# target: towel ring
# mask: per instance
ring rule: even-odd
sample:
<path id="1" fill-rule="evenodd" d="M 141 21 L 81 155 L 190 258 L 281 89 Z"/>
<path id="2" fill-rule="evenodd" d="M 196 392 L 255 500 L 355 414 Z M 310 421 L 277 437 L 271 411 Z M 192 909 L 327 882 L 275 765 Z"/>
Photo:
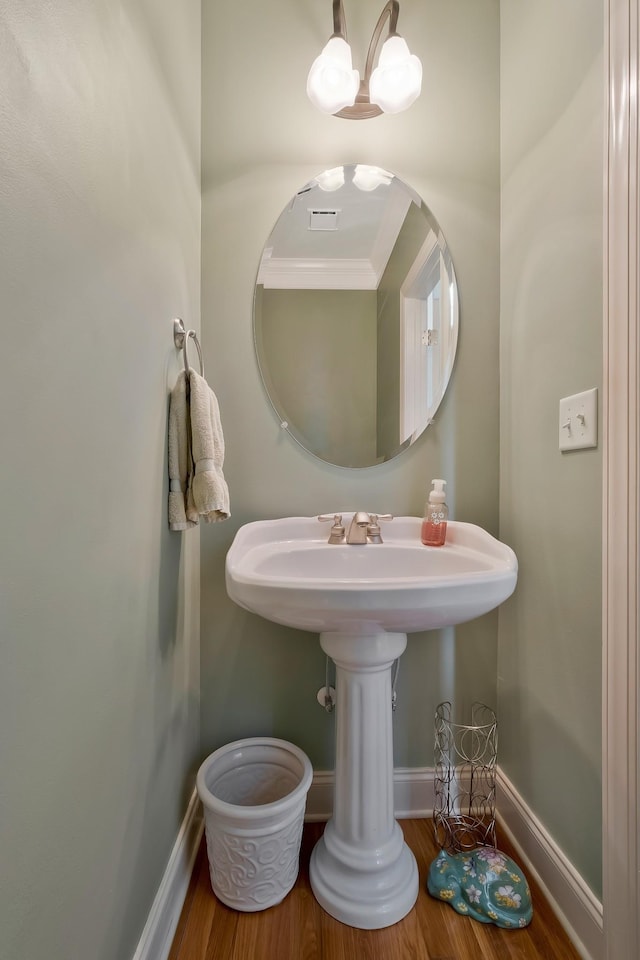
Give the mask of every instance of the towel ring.
<path id="1" fill-rule="evenodd" d="M 174 342 L 177 348 L 183 351 L 185 371 L 188 375 L 190 369 L 188 361 L 187 349 L 189 338 L 193 339 L 198 353 L 200 368 L 200 375 L 204 377 L 204 367 L 201 347 L 195 330 L 186 331 L 182 320 L 178 318 L 174 320 Z"/>

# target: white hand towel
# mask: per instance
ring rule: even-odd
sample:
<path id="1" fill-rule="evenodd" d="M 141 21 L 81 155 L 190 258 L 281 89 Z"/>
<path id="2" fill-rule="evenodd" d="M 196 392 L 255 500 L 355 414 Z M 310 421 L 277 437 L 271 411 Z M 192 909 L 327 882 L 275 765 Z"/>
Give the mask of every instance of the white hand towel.
<path id="1" fill-rule="evenodd" d="M 189 375 L 191 431 L 191 451 L 196 470 L 191 483 L 193 503 L 198 514 L 207 522 L 214 522 L 226 519 L 230 516 L 229 495 L 228 488 L 222 471 L 225 449 L 217 398 L 203 377 L 190 368 Z M 187 508 L 187 518 L 191 511 Z"/>
<path id="2" fill-rule="evenodd" d="M 183 370 L 179 375 L 175 385 L 170 395 L 168 445 L 168 463 L 170 486 L 168 501 L 168 509 L 169 525 L 171 530 L 184 530 L 197 525 L 197 515 L 195 521 L 187 516 L 187 502 L 191 469 L 190 433 L 189 424 L 189 407 L 187 399 L 187 384 L 186 375 Z"/>

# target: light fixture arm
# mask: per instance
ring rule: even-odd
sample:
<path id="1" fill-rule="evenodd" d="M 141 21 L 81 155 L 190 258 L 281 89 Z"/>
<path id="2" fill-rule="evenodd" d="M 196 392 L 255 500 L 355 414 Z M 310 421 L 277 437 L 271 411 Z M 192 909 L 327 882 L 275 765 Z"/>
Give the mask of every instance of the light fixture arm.
<path id="1" fill-rule="evenodd" d="M 389 17 L 389 28 L 388 37 L 397 35 L 397 24 L 399 12 L 399 4 L 398 0 L 389 0 L 381 13 L 373 32 L 367 55 L 364 76 L 364 83 L 368 86 L 373 66 L 374 60 L 384 25 L 385 19 Z"/>
<path id="2" fill-rule="evenodd" d="M 399 13 L 399 0 L 389 0 L 382 11 L 374 29 L 368 50 L 363 78 L 354 104 L 339 111 L 335 116 L 350 119 L 366 119 L 381 115 L 383 112 L 379 106 L 370 102 L 369 89 L 369 82 L 372 71 L 375 57 L 386 20 L 389 20 L 389 37 L 397 35 L 397 24 Z M 346 25 L 342 0 L 333 0 L 334 37 L 341 37 L 347 42 Z"/>
<path id="3" fill-rule="evenodd" d="M 346 27 L 346 23 L 342 0 L 333 0 L 333 17 L 334 31 L 331 37 L 340 37 L 348 43 Z"/>

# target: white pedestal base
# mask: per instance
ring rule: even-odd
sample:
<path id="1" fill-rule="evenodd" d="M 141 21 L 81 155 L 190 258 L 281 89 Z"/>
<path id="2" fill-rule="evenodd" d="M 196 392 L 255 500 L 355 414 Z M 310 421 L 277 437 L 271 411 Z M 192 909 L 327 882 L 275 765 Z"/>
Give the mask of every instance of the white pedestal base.
<path id="1" fill-rule="evenodd" d="M 320 634 L 321 647 L 336 663 L 337 722 L 336 729 L 336 767 L 333 815 L 313 852 L 310 867 L 310 879 L 313 892 L 320 905 L 331 915 L 342 922 L 361 929 L 377 929 L 396 923 L 411 910 L 418 896 L 419 882 L 415 858 L 404 842 L 402 832 L 394 817 L 391 685 L 391 666 L 406 648 L 406 635 L 397 633 L 348 634 L 331 632 Z"/>

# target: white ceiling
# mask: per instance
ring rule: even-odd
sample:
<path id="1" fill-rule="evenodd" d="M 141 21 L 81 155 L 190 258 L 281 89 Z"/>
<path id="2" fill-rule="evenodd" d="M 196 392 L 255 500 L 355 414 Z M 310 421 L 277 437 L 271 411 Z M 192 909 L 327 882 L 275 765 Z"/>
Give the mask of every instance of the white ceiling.
<path id="1" fill-rule="evenodd" d="M 299 192 L 280 216 L 266 244 L 257 281 L 267 288 L 306 288 L 375 289 L 384 270 L 411 202 L 421 203 L 420 198 L 395 176 L 389 184 L 381 184 L 373 191 L 364 191 L 353 185 L 350 168 L 345 168 L 345 182 L 339 189 L 330 192 L 322 190 L 314 180 Z M 337 211 L 336 230 L 310 230 L 311 211 Z"/>

